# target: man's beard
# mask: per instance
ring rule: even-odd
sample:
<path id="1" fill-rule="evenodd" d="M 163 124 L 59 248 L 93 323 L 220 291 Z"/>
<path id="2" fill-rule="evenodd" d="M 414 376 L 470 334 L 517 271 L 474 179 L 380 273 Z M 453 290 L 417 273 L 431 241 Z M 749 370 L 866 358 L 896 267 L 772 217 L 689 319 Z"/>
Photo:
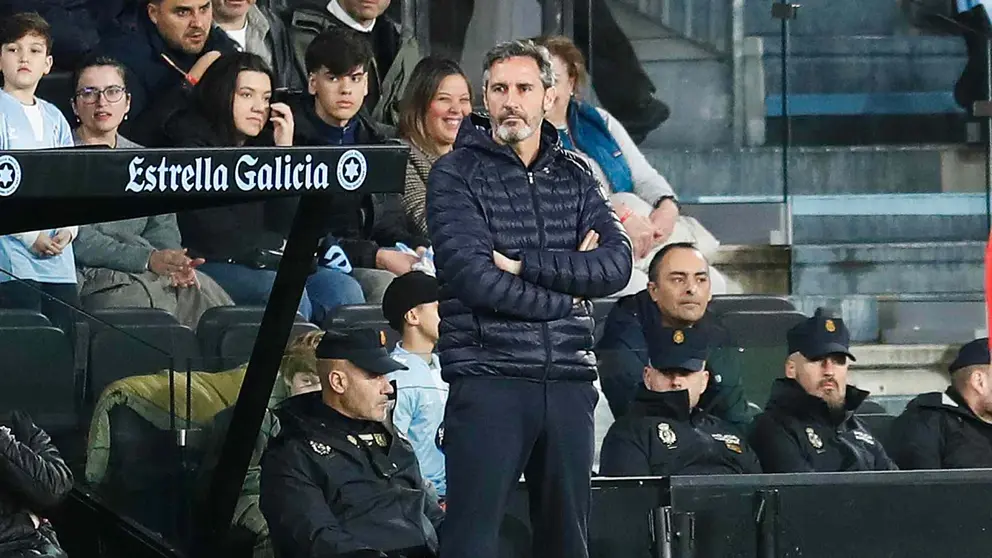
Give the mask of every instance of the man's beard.
<path id="1" fill-rule="evenodd" d="M 821 398 L 825 401 L 831 411 L 837 412 L 845 410 L 846 398 L 846 393 L 840 389 L 838 384 L 834 383 L 834 390 L 830 392 L 825 392 L 821 394 Z"/>
<path id="2" fill-rule="evenodd" d="M 498 139 L 507 144 L 515 144 L 525 140 L 533 136 L 535 132 L 535 128 L 530 125 L 525 114 L 516 112 L 506 113 L 496 127 L 495 134 Z M 524 123 L 516 127 L 510 127 L 501 123 L 512 116 L 517 118 Z"/>

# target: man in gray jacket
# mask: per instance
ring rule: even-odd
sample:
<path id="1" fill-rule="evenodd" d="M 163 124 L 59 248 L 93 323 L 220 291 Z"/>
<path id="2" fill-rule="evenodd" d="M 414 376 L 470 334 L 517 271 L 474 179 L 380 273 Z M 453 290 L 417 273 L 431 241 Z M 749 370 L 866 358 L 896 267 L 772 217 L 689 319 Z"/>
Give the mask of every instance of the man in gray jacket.
<path id="1" fill-rule="evenodd" d="M 299 90 L 303 88 L 305 81 L 304 69 L 295 57 L 290 37 L 283 22 L 270 11 L 257 5 L 255 0 L 212 0 L 214 21 L 239 47 L 243 51 L 259 55 L 267 62 L 275 74 L 278 83 L 272 84 L 274 88 L 283 87 L 293 90 Z"/>
<path id="2" fill-rule="evenodd" d="M 174 213 L 155 216 L 81 226 L 74 247 L 79 274 L 80 294 L 84 307 L 89 311 L 109 308 L 132 307 L 161 308 L 175 315 L 180 323 L 194 328 L 203 312 L 212 307 L 233 305 L 233 301 L 222 288 L 207 276 L 194 269 L 204 261 L 190 259 L 181 245 L 181 238 Z"/>

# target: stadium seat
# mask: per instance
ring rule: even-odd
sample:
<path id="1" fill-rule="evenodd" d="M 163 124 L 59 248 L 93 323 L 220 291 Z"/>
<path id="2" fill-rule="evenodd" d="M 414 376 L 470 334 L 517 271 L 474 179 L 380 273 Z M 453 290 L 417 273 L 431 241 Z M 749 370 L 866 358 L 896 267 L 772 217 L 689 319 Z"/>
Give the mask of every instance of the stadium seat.
<path id="1" fill-rule="evenodd" d="M 42 327 L 51 326 L 49 319 L 41 313 L 35 311 L 22 309 L 0 309 L 0 327 Z"/>
<path id="2" fill-rule="evenodd" d="M 233 368 L 249 361 L 255 344 L 260 324 L 233 324 L 223 331 L 220 341 L 219 353 L 216 361 L 221 371 Z M 294 324 L 289 339 L 289 344 L 299 336 L 310 331 L 320 331 L 316 325 L 304 322 Z"/>
<path id="3" fill-rule="evenodd" d="M 392 348 L 400 339 L 400 334 L 390 327 L 383 316 L 381 306 L 374 304 L 363 304 L 359 305 L 348 305 L 340 306 L 332 310 L 323 325 L 323 329 L 340 328 L 372 328 L 384 331 L 387 338 L 387 347 Z"/>
<path id="4" fill-rule="evenodd" d="M 806 319 L 806 315 L 793 311 L 787 312 L 731 312 L 721 316 L 721 322 L 730 333 L 736 345 L 741 349 L 738 359 L 742 382 L 747 400 L 763 408 L 768 398 L 773 381 L 783 376 L 785 359 L 788 355 L 786 340 L 786 332 L 796 324 Z"/>
<path id="5" fill-rule="evenodd" d="M 71 101 L 74 93 L 71 81 L 71 72 L 52 72 L 42 78 L 38 85 L 37 96 L 55 105 L 70 123 L 76 123 L 76 118 L 72 110 Z"/>
<path id="6" fill-rule="evenodd" d="M 890 440 L 889 437 L 891 430 L 892 424 L 896 417 L 888 414 L 878 413 L 880 414 L 860 414 L 856 417 L 861 420 L 865 425 L 870 433 L 881 443 L 884 449 Z"/>
<path id="7" fill-rule="evenodd" d="M 51 326 L 30 326 L 26 327 L 0 327 L 0 353 L 3 364 L 0 379 L 0 407 L 6 410 L 21 410 L 29 414 L 35 422 L 53 436 L 75 430 L 79 425 L 79 403 L 76 386 L 77 380 L 83 373 L 74 366 L 72 344 L 62 331 Z"/>
<path id="8" fill-rule="evenodd" d="M 152 373 L 170 369 L 179 372 L 198 370 L 203 366 L 196 337 L 190 329 L 181 325 L 125 325 L 114 328 L 95 326 L 91 338 L 89 353 L 88 379 L 85 399 L 89 402 L 95 402 L 106 386 L 114 381 L 125 377 Z"/>
<path id="9" fill-rule="evenodd" d="M 712 299 L 707 309 L 715 314 L 720 315 L 732 312 L 765 311 L 796 311 L 795 306 L 785 297 L 770 295 L 716 295 Z"/>
<path id="10" fill-rule="evenodd" d="M 94 311 L 90 313 L 100 321 L 116 326 L 175 325 L 179 325 L 175 316 L 164 310 L 153 308 L 112 308 Z"/>
<path id="11" fill-rule="evenodd" d="M 253 326 L 257 330 L 264 316 L 265 307 L 259 306 L 224 306 L 209 309 L 202 315 L 197 325 L 196 334 L 202 355 L 205 370 L 217 371 L 229 368 L 222 360 L 221 348 L 225 332 L 231 327 L 247 325 Z M 305 323 L 305 319 L 301 315 L 296 314 L 296 323 Z M 250 355 L 251 345 L 246 351 Z M 254 334 L 250 337 L 253 344 Z"/>

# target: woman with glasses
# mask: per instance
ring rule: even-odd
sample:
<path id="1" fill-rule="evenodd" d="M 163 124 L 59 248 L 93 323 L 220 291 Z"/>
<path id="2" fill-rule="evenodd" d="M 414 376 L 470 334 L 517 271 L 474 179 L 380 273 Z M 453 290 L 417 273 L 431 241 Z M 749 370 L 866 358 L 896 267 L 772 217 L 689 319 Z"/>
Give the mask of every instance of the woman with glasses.
<path id="1" fill-rule="evenodd" d="M 194 269 L 205 260 L 189 258 L 183 248 L 175 214 L 168 214 L 81 226 L 75 244 L 76 261 L 82 279 L 80 293 L 83 305 L 89 310 L 126 307 L 161 308 L 173 314 L 184 325 L 195 327 L 202 313 L 211 307 L 234 304 L 229 296 L 211 279 Z M 113 58 L 97 57 L 84 61 L 74 73 L 72 107 L 79 123 L 73 134 L 76 145 L 103 146 L 121 149 L 142 147 L 120 135 L 118 129 L 130 110 L 130 95 L 127 90 L 124 67 Z"/>

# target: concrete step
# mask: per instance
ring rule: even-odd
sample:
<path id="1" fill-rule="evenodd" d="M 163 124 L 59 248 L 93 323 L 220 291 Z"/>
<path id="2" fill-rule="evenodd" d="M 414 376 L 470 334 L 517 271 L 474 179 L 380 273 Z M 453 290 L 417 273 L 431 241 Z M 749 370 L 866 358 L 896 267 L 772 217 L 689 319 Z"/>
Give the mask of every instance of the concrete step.
<path id="1" fill-rule="evenodd" d="M 968 150 L 952 145 L 913 145 L 901 146 L 794 147 L 790 151 L 790 195 L 876 194 L 885 193 L 929 193 L 945 191 L 981 191 L 984 182 L 978 157 L 959 153 Z M 692 149 L 643 147 L 642 151 L 654 167 L 665 176 L 684 200 L 693 203 L 765 201 L 782 196 L 781 148 L 772 147 Z"/>
<path id="2" fill-rule="evenodd" d="M 985 243 L 978 241 L 916 243 L 811 245 L 792 246 L 792 265 L 793 295 L 837 295 L 936 294 L 983 293 Z"/>
<path id="3" fill-rule="evenodd" d="M 843 32 L 842 36 L 797 36 L 789 43 L 789 94 L 831 93 L 940 92 L 951 92 L 967 60 L 963 42 L 959 37 L 855 36 L 848 32 Z M 781 44 L 777 39 L 765 37 L 763 44 L 766 89 L 769 95 L 781 95 Z"/>
<path id="4" fill-rule="evenodd" d="M 870 0 L 806 0 L 801 3 L 797 19 L 789 23 L 792 35 L 799 37 L 813 35 L 894 35 L 902 32 L 906 29 L 905 19 L 897 1 Z M 775 36 L 780 33 L 781 22 L 771 18 L 771 0 L 748 0 L 744 2 L 745 14 L 745 29 L 748 34 L 757 34 Z"/>
<path id="5" fill-rule="evenodd" d="M 850 365 L 849 383 L 871 392 L 873 399 L 893 398 L 895 396 L 905 396 L 903 402 L 920 393 L 935 391 L 943 391 L 949 384 L 947 367 L 954 357 L 959 345 L 947 344 L 909 345 L 875 344 L 852 346 L 852 352 L 858 360 Z"/>

